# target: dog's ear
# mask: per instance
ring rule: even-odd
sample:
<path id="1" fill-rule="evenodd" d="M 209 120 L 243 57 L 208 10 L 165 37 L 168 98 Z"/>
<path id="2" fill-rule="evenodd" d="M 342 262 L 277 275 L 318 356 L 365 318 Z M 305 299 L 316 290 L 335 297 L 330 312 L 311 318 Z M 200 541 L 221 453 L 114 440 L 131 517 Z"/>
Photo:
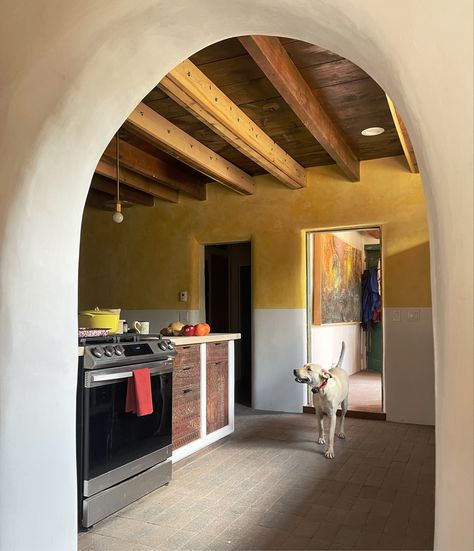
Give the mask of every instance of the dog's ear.
<path id="1" fill-rule="evenodd" d="M 327 370 L 323 369 L 321 372 L 321 376 L 326 379 L 332 378 L 332 374 Z"/>

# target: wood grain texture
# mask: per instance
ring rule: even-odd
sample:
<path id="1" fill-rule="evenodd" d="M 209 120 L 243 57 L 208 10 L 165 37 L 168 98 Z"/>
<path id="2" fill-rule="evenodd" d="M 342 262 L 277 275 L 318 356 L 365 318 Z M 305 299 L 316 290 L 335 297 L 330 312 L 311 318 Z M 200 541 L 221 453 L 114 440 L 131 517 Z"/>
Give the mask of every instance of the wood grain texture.
<path id="1" fill-rule="evenodd" d="M 306 176 L 305 169 L 294 160 L 230 99 L 196 66 L 189 60 L 185 60 L 169 73 L 160 83 L 160 88 L 165 91 L 168 95 L 238 150 L 290 188 L 299 188 L 306 186 Z"/>
<path id="2" fill-rule="evenodd" d="M 186 194 L 199 200 L 206 200 L 206 185 L 195 180 L 186 172 L 177 167 L 165 162 L 161 159 L 146 152 L 130 144 L 123 140 L 120 140 L 119 154 L 120 156 L 120 165 L 134 172 L 157 182 L 161 184 Z M 113 140 L 106 149 L 102 157 L 110 162 L 114 162 L 116 158 L 115 140 Z"/>
<path id="3" fill-rule="evenodd" d="M 173 371 L 173 395 L 172 418 L 172 439 L 173 449 L 177 449 L 182 446 L 200 438 L 200 427 L 201 423 L 200 404 L 201 397 L 200 392 L 200 352 L 199 345 L 192 346 L 180 346 L 176 348 L 177 354 L 174 362 Z"/>
<path id="4" fill-rule="evenodd" d="M 207 434 L 211 433 L 228 425 L 229 421 L 228 414 L 229 399 L 228 392 L 228 347 L 226 342 L 224 343 L 208 343 L 206 346 L 206 392 L 207 396 L 206 400 Z"/>
<path id="5" fill-rule="evenodd" d="M 388 95 L 386 97 L 395 125 L 409 168 L 412 173 L 419 173 L 418 165 L 414 150 L 406 127 L 401 117 L 391 99 L 390 99 Z"/>
<path id="6" fill-rule="evenodd" d="M 242 44 L 301 121 L 315 138 L 335 161 L 344 173 L 351 180 L 356 182 L 359 178 L 359 160 L 351 149 L 342 133 L 312 92 L 310 86 L 293 62 L 280 42 L 277 37 L 257 36 L 239 38 Z"/>
<path id="7" fill-rule="evenodd" d="M 150 207 L 153 207 L 155 203 L 153 196 L 149 194 L 129 187 L 121 184 L 120 189 L 120 198 L 138 205 Z M 91 189 L 107 194 L 108 199 L 115 198 L 116 194 L 116 183 L 112 180 L 95 173 L 91 182 Z"/>
<path id="8" fill-rule="evenodd" d="M 124 167 L 120 169 L 120 183 L 149 194 L 157 198 L 170 202 L 177 203 L 179 199 L 179 193 L 175 190 L 151 180 Z M 94 172 L 115 182 L 117 173 L 115 164 L 111 163 L 104 159 L 100 160 Z"/>
<path id="9" fill-rule="evenodd" d="M 177 158 L 222 184 L 239 193 L 247 195 L 255 193 L 255 183 L 251 177 L 240 169 L 170 122 L 142 102 L 131 114 L 128 118 L 125 126 L 132 129 L 143 137 Z"/>

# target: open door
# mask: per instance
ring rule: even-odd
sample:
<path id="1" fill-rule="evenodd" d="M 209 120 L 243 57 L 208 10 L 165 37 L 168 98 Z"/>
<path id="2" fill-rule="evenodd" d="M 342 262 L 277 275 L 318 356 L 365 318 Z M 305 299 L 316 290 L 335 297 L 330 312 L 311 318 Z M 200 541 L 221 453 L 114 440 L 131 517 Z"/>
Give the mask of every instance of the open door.
<path id="1" fill-rule="evenodd" d="M 252 386 L 252 337 L 251 292 L 251 246 L 249 242 L 232 244 L 212 245 L 205 246 L 205 294 L 206 320 L 211 327 L 213 332 L 222 332 L 241 333 L 241 339 L 235 342 L 235 402 L 247 406 L 251 406 Z"/>

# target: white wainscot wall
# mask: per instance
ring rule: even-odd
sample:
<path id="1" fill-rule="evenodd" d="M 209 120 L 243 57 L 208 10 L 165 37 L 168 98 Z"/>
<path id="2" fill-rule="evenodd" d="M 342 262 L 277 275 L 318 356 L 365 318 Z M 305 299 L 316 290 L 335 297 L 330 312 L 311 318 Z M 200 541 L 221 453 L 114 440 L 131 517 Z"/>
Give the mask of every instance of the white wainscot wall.
<path id="1" fill-rule="evenodd" d="M 435 382 L 433 342 L 432 308 L 384 308 L 385 343 L 385 408 L 387 415 L 387 420 L 396 422 L 435 425 Z"/>
<path id="2" fill-rule="evenodd" d="M 120 316 L 121 318 L 127 320 L 130 329 L 134 321 L 149 321 L 150 325 L 150 333 L 159 333 L 161 329 L 168 326 L 171 322 L 180 321 L 185 324 L 187 323 L 195 324 L 205 320 L 199 319 L 200 315 L 199 310 L 187 310 L 183 308 L 182 310 L 174 309 L 123 309 Z"/>
<path id="3" fill-rule="evenodd" d="M 255 309 L 253 313 L 253 346 L 252 401 L 253 407 L 257 409 L 301 413 L 302 407 L 306 402 L 306 385 L 296 383 L 293 374 L 293 369 L 302 367 L 306 362 L 306 309 Z"/>
<path id="4" fill-rule="evenodd" d="M 343 340 L 346 346 L 344 359 L 342 368 L 350 375 L 360 370 L 361 360 L 360 362 L 361 348 L 360 336 L 361 334 L 360 324 L 351 324 L 326 325 L 318 326 L 313 325 L 311 331 L 311 354 L 310 359 L 311 363 L 319 364 L 325 368 L 329 368 L 337 362 L 341 349 L 341 344 Z"/>

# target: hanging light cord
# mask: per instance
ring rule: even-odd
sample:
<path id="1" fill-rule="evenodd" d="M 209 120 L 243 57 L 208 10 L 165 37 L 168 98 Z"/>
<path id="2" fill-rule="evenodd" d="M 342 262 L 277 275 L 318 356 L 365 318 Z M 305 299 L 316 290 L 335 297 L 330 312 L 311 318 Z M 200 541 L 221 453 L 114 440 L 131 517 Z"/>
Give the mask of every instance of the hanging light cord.
<path id="1" fill-rule="evenodd" d="M 116 186 L 117 184 L 116 195 L 116 202 L 120 204 L 120 170 L 119 149 L 119 134 L 117 131 L 116 138 L 116 171 L 117 179 Z"/>
<path id="2" fill-rule="evenodd" d="M 117 178 L 116 185 L 116 192 L 115 207 L 113 215 L 113 221 L 116 223 L 120 223 L 123 221 L 122 206 L 120 200 L 120 163 L 119 140 L 119 132 L 117 132 L 116 137 L 116 174 Z"/>

